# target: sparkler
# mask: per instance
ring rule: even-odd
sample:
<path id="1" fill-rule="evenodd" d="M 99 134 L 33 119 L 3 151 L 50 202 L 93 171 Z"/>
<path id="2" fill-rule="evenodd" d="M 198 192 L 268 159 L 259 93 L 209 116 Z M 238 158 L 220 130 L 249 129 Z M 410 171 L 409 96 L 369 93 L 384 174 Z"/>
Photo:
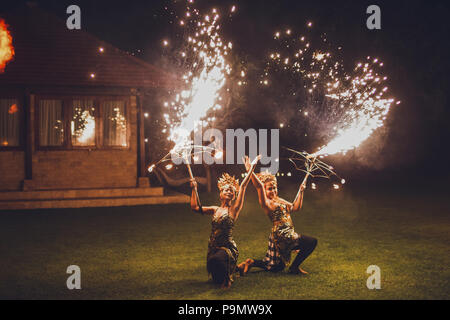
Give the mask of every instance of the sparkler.
<path id="1" fill-rule="evenodd" d="M 345 184 L 345 180 L 338 176 L 335 171 L 333 167 L 320 160 L 317 155 L 312 155 L 305 152 L 301 152 L 288 148 L 284 148 L 293 153 L 293 156 L 288 158 L 288 159 L 294 166 L 296 170 L 304 172 L 306 174 L 302 184 L 306 184 L 306 182 L 309 176 L 313 178 L 324 178 L 329 179 L 334 176 L 340 180 L 341 184 Z M 315 183 L 312 189 L 316 189 Z M 301 165 L 298 164 L 300 161 Z"/>
<path id="2" fill-rule="evenodd" d="M 194 180 L 194 178 L 189 161 L 186 161 L 186 164 L 190 178 L 193 180 Z M 194 189 L 196 195 L 196 199 L 198 207 L 200 208 L 202 207 L 201 204 L 197 188 L 196 186 Z"/>
<path id="3" fill-rule="evenodd" d="M 4 72 L 7 63 L 12 60 L 15 54 L 14 48 L 12 44 L 12 37 L 10 33 L 4 20 L 0 18 L 0 72 Z"/>
<path id="4" fill-rule="evenodd" d="M 190 164 L 190 159 L 192 158 L 196 159 L 200 155 L 207 153 L 212 156 L 218 158 L 223 156 L 223 151 L 218 151 L 214 148 L 206 146 L 190 145 L 185 145 L 169 152 L 160 160 L 156 163 L 152 164 L 148 169 L 151 174 L 155 168 L 160 164 L 168 162 L 175 158 L 180 158 L 184 159 L 187 167 L 190 178 L 194 179 L 193 173 Z M 195 188 L 196 197 L 198 206 L 201 207 L 201 205 L 197 188 Z M 165 166 L 166 170 L 169 170 L 173 168 L 173 164 L 170 163 Z"/>
<path id="5" fill-rule="evenodd" d="M 219 158 L 223 156 L 223 152 L 216 149 L 208 146 L 194 145 L 186 145 L 186 146 L 178 148 L 169 152 L 161 159 L 155 163 L 151 164 L 148 169 L 151 174 L 155 168 L 161 164 L 166 164 L 166 170 L 170 170 L 173 166 L 168 167 L 171 163 L 173 159 L 183 159 L 186 164 L 190 166 L 190 160 L 192 157 L 195 161 L 199 156 L 203 154 L 208 154 L 212 157 Z M 188 171 L 191 173 L 191 170 Z"/>

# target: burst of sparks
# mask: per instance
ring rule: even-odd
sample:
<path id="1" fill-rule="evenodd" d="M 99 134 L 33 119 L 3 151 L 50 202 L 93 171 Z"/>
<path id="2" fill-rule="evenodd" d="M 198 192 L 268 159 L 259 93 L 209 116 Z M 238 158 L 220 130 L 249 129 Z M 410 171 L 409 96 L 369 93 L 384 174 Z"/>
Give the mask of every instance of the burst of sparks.
<path id="1" fill-rule="evenodd" d="M 312 41 L 303 35 L 294 35 L 292 31 L 282 36 L 278 31 L 275 35 L 279 50 L 271 54 L 263 77 L 272 76 L 281 74 L 288 83 L 287 88 L 291 97 L 297 97 L 304 100 L 295 102 L 306 106 L 303 114 L 311 119 L 309 127 L 315 127 L 321 139 L 329 142 L 311 155 L 315 157 L 344 153 L 357 147 L 370 136 L 378 128 L 384 125 L 392 105 L 401 103 L 393 98 L 385 97 L 388 88 L 385 84 L 387 77 L 380 74 L 380 69 L 384 64 L 377 58 L 367 57 L 367 61 L 358 63 L 351 72 L 346 72 L 342 60 L 336 55 L 342 49 L 334 50 L 328 42 L 325 34 L 321 35 L 322 40 L 319 45 L 316 41 Z M 308 22 L 307 27 L 312 29 L 312 22 Z M 278 79 L 272 82 L 279 83 Z"/>
<path id="2" fill-rule="evenodd" d="M 383 98 L 384 93 L 389 89 L 382 84 L 380 75 L 375 70 L 380 64 L 377 59 L 367 63 L 363 66 L 358 64 L 355 69 L 353 74 L 342 81 L 342 84 L 336 82 L 337 85 L 329 86 L 327 97 L 339 102 L 340 105 L 347 110 L 345 120 L 341 123 L 337 124 L 338 129 L 337 134 L 327 145 L 319 149 L 314 155 L 329 155 L 339 153 L 344 153 L 357 147 L 370 136 L 378 128 L 383 126 L 391 107 L 395 101 L 393 98 Z"/>
<path id="3" fill-rule="evenodd" d="M 219 22 L 220 16 L 217 9 L 213 9 L 208 14 L 203 15 L 196 9 L 188 7 L 185 16 L 190 19 L 183 22 L 187 30 L 186 43 L 181 54 L 189 63 L 186 74 L 182 77 L 186 87 L 175 98 L 171 103 L 164 104 L 170 108 L 171 113 L 176 113 L 176 121 L 166 113 L 165 118 L 169 133 L 169 140 L 174 142 L 173 152 L 191 145 L 190 135 L 193 129 L 193 124 L 206 125 L 208 119 L 203 121 L 209 110 L 218 110 L 222 108 L 220 104 L 220 92 L 224 87 L 227 75 L 231 73 L 231 68 L 225 59 L 232 47 L 232 43 L 226 43 L 219 34 L 220 26 Z M 235 6 L 231 11 L 235 12 Z"/>
<path id="4" fill-rule="evenodd" d="M 10 33 L 4 20 L 0 18 L 0 72 L 4 72 L 7 63 L 12 60 L 15 54 L 14 48 L 12 42 L 12 37 Z"/>

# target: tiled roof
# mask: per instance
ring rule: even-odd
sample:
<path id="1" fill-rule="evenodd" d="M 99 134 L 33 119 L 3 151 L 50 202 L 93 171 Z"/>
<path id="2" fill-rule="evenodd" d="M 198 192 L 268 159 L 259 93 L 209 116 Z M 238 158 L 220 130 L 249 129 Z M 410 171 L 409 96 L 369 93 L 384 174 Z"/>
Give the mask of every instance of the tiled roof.
<path id="1" fill-rule="evenodd" d="M 112 86 L 136 88 L 170 88 L 177 82 L 174 76 L 168 74 L 154 66 L 126 53 L 82 30 L 68 30 L 66 22 L 40 8 L 27 6 L 1 16 L 9 26 L 12 35 L 15 52 L 14 60 L 8 63 L 4 73 L 0 74 L 0 85 L 11 84 L 36 85 L 102 86 Z"/>

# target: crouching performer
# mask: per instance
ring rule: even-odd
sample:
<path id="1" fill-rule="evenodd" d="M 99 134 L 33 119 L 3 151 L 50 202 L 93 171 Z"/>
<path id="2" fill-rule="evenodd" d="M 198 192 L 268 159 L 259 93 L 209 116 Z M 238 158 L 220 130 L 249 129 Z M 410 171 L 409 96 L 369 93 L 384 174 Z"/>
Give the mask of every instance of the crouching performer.
<path id="1" fill-rule="evenodd" d="M 295 232 L 291 217 L 291 213 L 301 209 L 303 201 L 303 196 L 306 185 L 306 178 L 301 184 L 293 204 L 278 196 L 277 181 L 275 176 L 267 172 L 257 174 L 251 173 L 253 183 L 257 190 L 260 205 L 272 223 L 272 229 L 269 238 L 269 247 L 266 256 L 263 260 L 248 259 L 239 266 L 244 269 L 244 274 L 252 267 L 258 267 L 268 271 L 282 271 L 289 263 L 291 259 L 291 252 L 295 250 L 299 252 L 289 267 L 289 272 L 293 274 L 307 274 L 307 272 L 300 268 L 301 263 L 313 252 L 317 244 L 317 239 L 303 234 L 298 234 Z M 246 169 L 252 169 L 248 159 L 245 159 Z"/>
<path id="2" fill-rule="evenodd" d="M 233 239 L 232 232 L 236 221 L 243 206 L 245 191 L 255 167 L 260 158 L 258 155 L 248 167 L 248 173 L 240 185 L 236 179 L 225 172 L 218 181 L 218 186 L 220 193 L 220 206 L 214 206 L 202 207 L 199 203 L 196 190 L 197 184 L 193 178 L 191 181 L 192 192 L 191 199 L 191 207 L 193 211 L 206 215 L 212 216 L 212 230 L 208 245 L 207 262 L 207 272 L 211 275 L 214 282 L 218 284 L 223 288 L 229 288 L 233 281 L 233 274 L 238 270 L 236 266 L 239 253 L 236 244 Z"/>

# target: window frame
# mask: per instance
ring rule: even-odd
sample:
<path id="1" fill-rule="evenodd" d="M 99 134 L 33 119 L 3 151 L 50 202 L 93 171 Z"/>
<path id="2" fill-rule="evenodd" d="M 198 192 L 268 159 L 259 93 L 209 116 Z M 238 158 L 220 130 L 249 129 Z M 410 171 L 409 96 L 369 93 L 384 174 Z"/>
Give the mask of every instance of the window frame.
<path id="1" fill-rule="evenodd" d="M 129 96 L 104 96 L 82 95 L 36 95 L 35 104 L 35 142 L 36 150 L 41 151 L 61 151 L 94 150 L 128 150 L 131 148 L 130 143 L 130 119 Z M 41 100 L 62 100 L 62 118 L 64 130 L 64 138 L 62 146 L 41 146 L 39 141 L 40 133 L 39 123 L 40 111 L 39 105 Z M 126 118 L 127 120 L 127 131 L 126 135 L 127 143 L 127 147 L 119 146 L 104 146 L 103 127 L 103 101 L 120 100 L 124 101 Z M 95 145 L 87 146 L 75 146 L 72 144 L 71 121 L 73 117 L 73 100 L 92 100 L 95 109 L 94 116 L 96 122 L 95 125 Z"/>
<path id="2" fill-rule="evenodd" d="M 18 101 L 19 113 L 19 146 L 6 146 L 0 145 L 0 152 L 7 151 L 24 151 L 25 149 L 26 126 L 25 123 L 25 112 L 24 107 L 25 105 L 23 96 L 15 95 L 0 95 L 0 99 L 15 99 Z"/>
<path id="3" fill-rule="evenodd" d="M 101 133 L 100 131 L 101 145 L 101 149 L 108 150 L 131 150 L 131 143 L 130 139 L 131 135 L 130 114 L 130 101 L 129 97 L 121 96 L 103 96 L 99 101 L 99 109 L 100 113 L 99 114 L 101 126 L 100 124 Z M 126 137 L 127 145 L 126 147 L 120 146 L 107 146 L 104 144 L 103 127 L 104 126 L 103 119 L 103 114 L 104 102 L 113 100 L 124 100 L 124 105 L 127 124 Z"/>
<path id="4" fill-rule="evenodd" d="M 60 96 L 36 96 L 35 103 L 35 138 L 36 150 L 41 150 L 45 151 L 50 150 L 67 150 L 67 133 L 68 135 L 67 128 L 68 130 L 67 121 L 67 113 L 65 109 L 64 98 Z M 39 127 L 40 120 L 40 100 L 61 100 L 62 104 L 62 119 L 64 131 L 63 138 L 63 142 L 61 146 L 40 146 L 40 125 Z"/>

